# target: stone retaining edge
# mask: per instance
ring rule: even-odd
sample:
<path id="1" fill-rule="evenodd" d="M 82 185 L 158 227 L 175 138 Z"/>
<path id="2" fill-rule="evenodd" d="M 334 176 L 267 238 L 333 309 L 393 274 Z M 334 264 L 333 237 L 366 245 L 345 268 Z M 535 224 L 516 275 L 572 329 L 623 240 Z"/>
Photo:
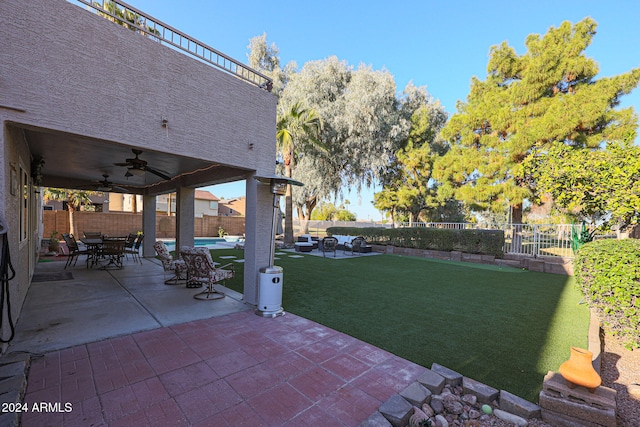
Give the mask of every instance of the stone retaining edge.
<path id="1" fill-rule="evenodd" d="M 372 245 L 373 251 L 383 253 L 446 260 L 488 264 L 509 267 L 525 269 L 531 271 L 573 276 L 573 263 L 571 258 L 542 256 L 538 257 L 521 255 L 505 254 L 502 259 L 487 255 L 471 254 L 454 251 L 450 252 L 420 249 L 397 247 L 390 245 Z"/>

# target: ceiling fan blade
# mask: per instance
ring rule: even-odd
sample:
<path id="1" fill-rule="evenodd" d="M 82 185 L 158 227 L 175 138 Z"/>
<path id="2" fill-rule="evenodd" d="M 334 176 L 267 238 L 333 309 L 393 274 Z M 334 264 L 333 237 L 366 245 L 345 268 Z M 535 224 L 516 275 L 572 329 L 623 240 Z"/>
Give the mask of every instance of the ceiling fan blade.
<path id="1" fill-rule="evenodd" d="M 156 175 L 161 178 L 165 180 L 171 180 L 172 178 L 165 174 L 159 171 L 154 169 L 147 166 L 147 167 L 144 168 L 144 170 Z"/>
<path id="2" fill-rule="evenodd" d="M 165 173 L 161 171 L 149 167 L 147 161 L 139 158 L 138 156 L 144 152 L 138 149 L 131 149 L 135 156 L 135 158 L 129 158 L 125 159 L 125 162 L 118 163 L 114 163 L 115 166 L 128 167 L 127 171 L 124 176 L 128 178 L 137 175 L 142 175 L 146 172 L 149 172 L 165 180 L 173 179 Z"/>
<path id="3" fill-rule="evenodd" d="M 147 165 L 147 161 L 141 159 L 135 158 L 133 159 L 129 158 L 124 161 L 129 165 L 136 165 L 140 167 L 146 166 Z"/>

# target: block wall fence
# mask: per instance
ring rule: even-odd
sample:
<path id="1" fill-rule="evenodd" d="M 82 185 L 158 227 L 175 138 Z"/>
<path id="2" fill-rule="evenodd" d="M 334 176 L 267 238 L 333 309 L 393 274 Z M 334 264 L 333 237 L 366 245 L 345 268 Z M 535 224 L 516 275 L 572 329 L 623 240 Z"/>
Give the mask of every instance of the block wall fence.
<path id="1" fill-rule="evenodd" d="M 114 212 L 89 212 L 77 211 L 73 213 L 76 237 L 81 238 L 84 231 L 99 231 L 104 234 L 114 236 L 122 236 L 142 230 L 142 214 Z M 206 216 L 195 218 L 194 227 L 194 237 L 218 237 L 218 228 L 222 227 L 228 235 L 240 236 L 245 234 L 245 217 L 232 217 Z M 42 238 L 48 239 L 54 230 L 61 234 L 70 232 L 68 211 L 43 211 L 43 218 L 44 226 Z M 175 238 L 176 217 L 159 214 L 156 218 L 156 238 Z"/>

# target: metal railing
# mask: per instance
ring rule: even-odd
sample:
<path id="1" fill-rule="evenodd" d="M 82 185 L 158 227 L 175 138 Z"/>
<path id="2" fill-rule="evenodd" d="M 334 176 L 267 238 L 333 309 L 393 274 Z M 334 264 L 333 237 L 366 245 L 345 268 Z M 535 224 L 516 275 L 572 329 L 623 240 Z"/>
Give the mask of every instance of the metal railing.
<path id="1" fill-rule="evenodd" d="M 407 222 L 396 223 L 396 228 L 415 227 L 439 228 L 442 229 L 470 229 L 477 228 L 476 224 L 466 223 L 449 223 L 431 222 L 427 223 L 421 222 L 415 222 L 411 223 Z"/>
<path id="2" fill-rule="evenodd" d="M 368 221 L 335 221 L 315 220 L 303 221 L 295 219 L 293 221 L 293 227 L 294 235 L 302 234 L 306 226 L 307 232 L 306 234 L 310 234 L 315 237 L 325 237 L 327 228 L 335 226 L 346 227 L 356 227 L 360 228 L 371 227 L 382 227 L 391 228 L 392 224 L 382 224 L 378 222 Z"/>
<path id="3" fill-rule="evenodd" d="M 503 249 L 505 253 L 537 257 L 544 256 L 573 258 L 574 254 L 572 248 L 572 224 L 503 224 L 495 226 L 485 226 L 469 223 L 412 223 L 412 227 L 426 227 L 452 229 L 496 229 L 504 231 L 505 240 Z M 595 233 L 594 239 L 608 238 L 616 236 Z M 397 226 L 408 227 L 410 223 L 401 223 Z"/>
<path id="4" fill-rule="evenodd" d="M 510 224 L 501 227 L 505 234 L 505 239 L 504 252 L 508 253 L 532 256 L 536 257 L 541 256 L 550 256 L 573 257 L 571 232 L 572 226 L 569 224 L 546 225 Z"/>
<path id="5" fill-rule="evenodd" d="M 145 35 L 151 39 L 167 45 L 191 57 L 213 66 L 270 92 L 274 83 L 270 78 L 215 49 L 156 19 L 122 1 L 103 0 L 94 2 L 86 0 L 69 0 L 67 1 L 85 4 L 89 10 L 93 9 L 99 15 L 120 25 Z"/>
<path id="6" fill-rule="evenodd" d="M 572 248 L 572 224 L 505 224 L 493 226 L 487 226 L 471 223 L 415 223 L 396 223 L 396 228 L 409 227 L 424 227 L 446 229 L 496 229 L 504 231 L 505 240 L 503 249 L 505 253 L 538 257 L 543 256 L 572 258 L 574 254 Z M 356 227 L 383 227 L 392 228 L 392 224 L 383 224 L 371 222 L 316 221 L 308 221 L 308 233 L 317 236 L 326 236 L 326 228 L 333 226 Z M 298 234 L 303 224 L 299 221 L 294 220 L 294 234 Z M 616 235 L 596 233 L 594 239 L 610 238 Z M 575 226 L 577 231 L 579 232 L 579 226 Z"/>

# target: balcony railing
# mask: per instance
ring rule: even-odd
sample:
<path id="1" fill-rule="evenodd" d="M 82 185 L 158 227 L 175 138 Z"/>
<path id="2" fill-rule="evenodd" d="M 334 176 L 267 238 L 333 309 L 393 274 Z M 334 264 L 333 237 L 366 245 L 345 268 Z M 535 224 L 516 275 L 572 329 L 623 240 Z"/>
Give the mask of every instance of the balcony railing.
<path id="1" fill-rule="evenodd" d="M 151 39 L 167 45 L 187 55 L 224 71 L 270 92 L 273 84 L 271 79 L 255 70 L 207 45 L 121 1 L 103 0 L 99 1 L 77 0 L 68 0 L 86 5 L 89 10 L 93 10 L 99 15 L 109 20 L 146 36 Z"/>

